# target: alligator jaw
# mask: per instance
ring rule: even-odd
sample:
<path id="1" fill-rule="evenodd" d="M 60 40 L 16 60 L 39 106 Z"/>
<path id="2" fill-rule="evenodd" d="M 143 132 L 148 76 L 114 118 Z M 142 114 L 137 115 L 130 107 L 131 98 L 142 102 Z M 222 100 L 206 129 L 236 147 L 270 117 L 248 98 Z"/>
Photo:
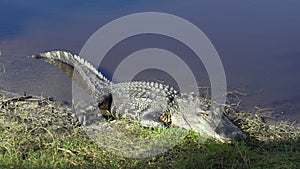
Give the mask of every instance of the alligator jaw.
<path id="1" fill-rule="evenodd" d="M 229 121 L 225 115 L 219 120 L 214 120 L 210 121 L 205 118 L 199 117 L 193 117 L 195 118 L 181 116 L 178 114 L 173 114 L 172 117 L 172 122 L 173 126 L 179 127 L 188 130 L 192 130 L 196 132 L 200 133 L 200 135 L 206 138 L 212 138 L 222 143 L 231 143 L 233 139 L 236 140 L 242 140 L 246 138 L 246 135 L 230 121 Z"/>
<path id="2" fill-rule="evenodd" d="M 221 142 L 229 143 L 233 139 L 238 140 L 242 140 L 246 138 L 246 135 L 237 127 L 224 115 L 221 107 L 215 104 L 210 105 L 201 101 L 199 97 L 195 96 L 196 97 L 186 97 L 183 95 L 175 99 L 179 105 L 179 108 L 172 111 L 171 120 L 173 125 L 179 127 L 189 130 L 193 130 L 199 133 L 205 137 L 209 137 Z"/>

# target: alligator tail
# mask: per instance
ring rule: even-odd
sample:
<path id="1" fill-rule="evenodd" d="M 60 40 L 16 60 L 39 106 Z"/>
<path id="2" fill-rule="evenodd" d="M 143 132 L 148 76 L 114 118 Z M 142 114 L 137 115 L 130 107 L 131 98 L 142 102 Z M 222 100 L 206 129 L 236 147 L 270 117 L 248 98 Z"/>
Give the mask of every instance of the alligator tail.
<path id="1" fill-rule="evenodd" d="M 106 77 L 88 62 L 82 58 L 79 57 L 79 56 L 71 54 L 70 52 L 62 51 L 49 51 L 51 52 L 47 52 L 41 53 L 37 55 L 32 55 L 33 58 L 41 59 L 45 58 L 49 60 L 55 60 L 69 65 L 75 68 L 76 70 L 76 67 L 84 67 L 84 68 L 89 70 L 90 72 L 94 74 L 100 79 L 104 82 L 108 84 L 111 83 Z"/>
<path id="2" fill-rule="evenodd" d="M 101 98 L 101 96 L 106 94 L 110 92 L 110 87 L 112 83 L 100 72 L 89 63 L 85 60 L 76 55 L 74 55 L 68 52 L 62 51 L 53 51 L 49 52 L 41 53 L 37 55 L 32 55 L 33 58 L 41 59 L 55 65 L 63 71 L 71 78 L 76 82 L 77 82 L 77 85 L 83 89 L 91 95 L 94 99 Z M 68 67 L 73 68 L 71 72 L 70 72 L 70 68 L 66 69 Z"/>

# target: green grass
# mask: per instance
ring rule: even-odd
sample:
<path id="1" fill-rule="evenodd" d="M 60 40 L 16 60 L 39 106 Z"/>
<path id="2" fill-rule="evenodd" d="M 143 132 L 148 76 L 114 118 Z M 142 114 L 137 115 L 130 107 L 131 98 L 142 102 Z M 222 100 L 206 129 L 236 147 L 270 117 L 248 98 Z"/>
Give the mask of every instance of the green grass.
<path id="1" fill-rule="evenodd" d="M 116 155 L 99 144 L 85 134 L 83 128 L 77 126 L 69 130 L 58 130 L 42 122 L 28 125 L 29 119 L 34 117 L 29 116 L 30 110 L 36 114 L 40 111 L 31 108 L 27 109 L 19 105 L 10 105 L 16 109 L 9 109 L 2 105 L 0 117 L 0 168 L 274 168 L 300 168 L 300 154 L 299 127 L 283 123 L 281 124 L 266 124 L 257 116 L 250 116 L 249 113 L 232 112 L 237 116 L 235 122 L 243 131 L 249 135 L 248 139 L 244 141 L 235 141 L 231 144 L 222 144 L 209 139 L 204 142 L 198 142 L 202 139 L 199 134 L 192 131 L 188 131 L 187 135 L 176 145 L 167 151 L 155 157 L 144 158 L 140 159 L 128 158 Z M 130 136 L 140 138 L 145 138 L 164 133 L 174 135 L 179 134 L 183 130 L 175 129 L 150 129 L 138 127 L 137 125 L 128 125 L 121 122 L 115 124 L 116 129 L 121 131 Z M 5 111 L 12 111 L 13 114 L 10 119 L 3 115 Z M 47 109 L 52 112 L 53 108 Z M 120 140 L 125 142 L 128 140 Z"/>
<path id="2" fill-rule="evenodd" d="M 198 142 L 200 136 L 196 133 L 190 132 L 182 142 L 167 152 L 155 158 L 141 159 L 131 159 L 117 156 L 107 151 L 102 147 L 88 137 L 76 132 L 71 134 L 55 134 L 51 133 L 44 128 L 40 128 L 36 130 L 45 130 L 45 133 L 33 137 L 31 131 L 25 132 L 22 125 L 22 127 L 14 123 L 10 123 L 15 127 L 7 128 L 1 128 L 1 136 L 2 142 L 0 145 L 0 161 L 1 167 L 8 168 L 78 168 L 141 168 L 220 168 L 299 168 L 299 141 L 291 141 L 262 143 L 262 142 L 250 140 L 249 141 L 235 142 L 232 144 L 220 144 L 210 140 L 203 143 Z"/>

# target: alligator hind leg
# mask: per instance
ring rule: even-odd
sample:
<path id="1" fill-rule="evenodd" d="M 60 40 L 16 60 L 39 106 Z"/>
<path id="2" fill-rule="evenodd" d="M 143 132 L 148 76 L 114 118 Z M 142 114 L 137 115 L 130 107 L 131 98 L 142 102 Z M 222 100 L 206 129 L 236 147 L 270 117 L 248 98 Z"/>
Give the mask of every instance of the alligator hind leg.
<path id="1" fill-rule="evenodd" d="M 112 95 L 110 94 L 106 94 L 104 95 L 103 95 L 99 98 L 97 100 L 99 109 L 101 110 L 101 114 L 104 116 L 112 116 L 111 111 L 110 113 L 112 101 Z"/>
<path id="2" fill-rule="evenodd" d="M 110 117 L 111 115 L 109 111 L 109 107 L 111 103 L 110 94 L 108 94 L 100 97 L 93 102 L 80 107 L 76 109 L 76 115 L 80 123 L 85 126 L 88 125 L 97 123 L 99 120 L 99 122 L 106 121 L 107 117 Z"/>
<path id="3" fill-rule="evenodd" d="M 103 121 L 105 121 L 106 120 L 102 117 L 101 110 L 99 110 L 98 105 L 98 103 L 93 103 L 83 108 L 80 108 L 76 109 L 76 116 L 80 124 L 84 126 L 90 125 L 96 123 Z"/>

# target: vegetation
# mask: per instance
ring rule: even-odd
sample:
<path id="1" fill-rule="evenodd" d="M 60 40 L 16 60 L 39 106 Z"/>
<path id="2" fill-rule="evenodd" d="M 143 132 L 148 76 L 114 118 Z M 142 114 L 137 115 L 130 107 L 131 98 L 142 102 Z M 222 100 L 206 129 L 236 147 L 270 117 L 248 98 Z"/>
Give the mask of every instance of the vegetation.
<path id="1" fill-rule="evenodd" d="M 200 142 L 201 136 L 197 133 L 192 131 L 188 131 L 183 139 L 176 145 L 167 151 L 154 157 L 142 158 L 129 158 L 117 155 L 108 150 L 97 142 L 90 138 L 84 131 L 83 127 L 79 125 L 73 117 L 69 106 L 44 99 L 25 97 L 5 98 L 3 94 L 0 104 L 0 168 L 296 168 L 300 168 L 300 132 L 299 127 L 288 123 L 272 124 L 265 123 L 262 115 L 236 111 L 232 109 L 227 109 L 227 114 L 243 131 L 249 135 L 248 139 L 243 141 L 234 141 L 230 144 L 222 144 L 209 139 L 204 142 Z M 156 129 L 142 128 L 134 124 L 120 122 L 114 124 L 115 128 L 132 136 L 145 138 L 149 136 L 154 136 L 163 133 L 170 133 L 174 136 L 183 130 L 177 129 Z"/>

